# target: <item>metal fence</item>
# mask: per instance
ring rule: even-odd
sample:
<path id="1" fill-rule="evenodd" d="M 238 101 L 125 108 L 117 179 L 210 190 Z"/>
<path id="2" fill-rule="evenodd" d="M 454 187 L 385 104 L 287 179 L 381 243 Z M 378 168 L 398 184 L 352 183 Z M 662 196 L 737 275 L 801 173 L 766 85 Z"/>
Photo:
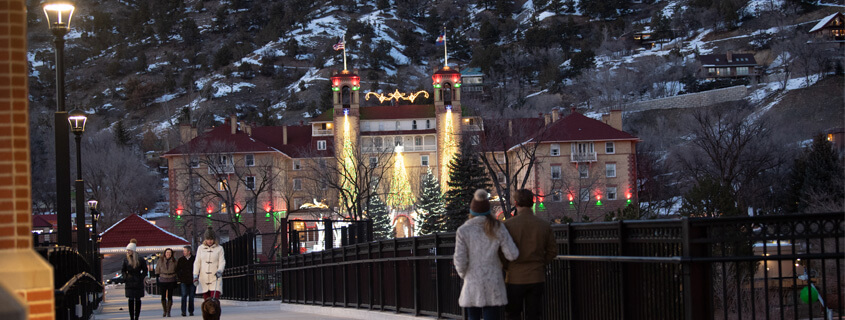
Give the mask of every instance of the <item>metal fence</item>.
<path id="1" fill-rule="evenodd" d="M 75 249 L 64 247 L 38 247 L 34 248 L 53 266 L 53 276 L 55 287 L 54 295 L 55 301 L 55 319 L 90 319 L 93 313 L 98 307 L 103 298 L 103 287 L 101 282 L 92 275 L 92 269 L 88 262 Z"/>
<path id="2" fill-rule="evenodd" d="M 547 319 L 836 319 L 843 317 L 843 244 L 845 217 L 842 213 L 821 214 L 612 222 L 557 225 L 553 227 L 560 254 L 547 270 L 544 314 Z M 282 302 L 388 311 L 449 318 L 462 318 L 462 310 L 457 304 L 461 282 L 453 267 L 454 233 L 365 243 L 318 252 L 282 258 L 279 269 Z"/>

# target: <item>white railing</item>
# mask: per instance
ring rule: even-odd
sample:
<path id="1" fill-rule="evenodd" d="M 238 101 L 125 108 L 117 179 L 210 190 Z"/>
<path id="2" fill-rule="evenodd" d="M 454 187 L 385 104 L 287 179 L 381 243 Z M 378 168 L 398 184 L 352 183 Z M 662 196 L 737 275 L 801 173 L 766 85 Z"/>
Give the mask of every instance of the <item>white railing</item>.
<path id="1" fill-rule="evenodd" d="M 362 150 L 363 153 L 371 153 L 392 152 L 395 150 L 395 146 L 385 146 L 379 147 L 372 146 L 368 147 L 363 147 Z M 436 145 L 423 145 L 417 146 L 411 145 L 413 146 L 404 146 L 403 149 L 404 152 L 425 151 L 436 151 Z"/>
<path id="2" fill-rule="evenodd" d="M 571 156 L 571 162 L 596 162 L 597 160 L 597 153 L 595 152 L 589 152 L 585 153 L 572 153 Z"/>
<path id="3" fill-rule="evenodd" d="M 312 136 L 329 136 L 333 135 L 333 130 L 331 129 L 312 129 Z"/>

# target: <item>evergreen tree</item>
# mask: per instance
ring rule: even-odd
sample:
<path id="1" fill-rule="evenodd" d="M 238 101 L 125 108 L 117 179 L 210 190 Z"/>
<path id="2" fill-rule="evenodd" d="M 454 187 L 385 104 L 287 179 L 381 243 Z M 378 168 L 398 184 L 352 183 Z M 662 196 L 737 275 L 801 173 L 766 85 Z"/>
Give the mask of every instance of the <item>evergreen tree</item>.
<path id="1" fill-rule="evenodd" d="M 788 192 L 785 208 L 788 212 L 794 213 L 798 212 L 835 210 L 842 207 L 845 196 L 845 173 L 836 153 L 833 149 L 831 143 L 827 141 L 823 135 L 819 135 L 814 138 L 813 142 L 795 161 L 788 178 Z"/>
<path id="2" fill-rule="evenodd" d="M 427 235 L 442 231 L 442 225 L 441 221 L 445 209 L 439 183 L 437 179 L 429 167 L 422 184 L 420 196 L 418 200 L 417 213 L 415 220 L 415 227 L 417 235 Z"/>
<path id="3" fill-rule="evenodd" d="M 737 206 L 736 201 L 736 197 L 731 187 L 723 185 L 716 178 L 707 176 L 699 179 L 694 187 L 683 196 L 683 202 L 679 212 L 682 216 L 703 217 L 737 216 L 741 214 L 741 210 Z"/>
<path id="4" fill-rule="evenodd" d="M 131 141 L 130 135 L 124 125 L 122 120 L 120 120 L 116 123 L 114 132 L 116 140 L 120 146 L 129 146 Z"/>
<path id="5" fill-rule="evenodd" d="M 443 230 L 447 232 L 454 232 L 467 218 L 469 214 L 469 205 L 476 190 L 481 189 L 489 190 L 490 186 L 487 175 L 481 162 L 475 154 L 463 147 L 448 165 L 450 181 L 448 183 L 449 188 L 444 195 L 444 199 L 446 203 L 446 207 L 443 220 Z"/>
<path id="6" fill-rule="evenodd" d="M 373 226 L 373 240 L 381 240 L 393 238 L 393 228 L 392 228 L 388 210 L 384 202 L 381 201 L 377 194 L 371 197 L 370 196 L 368 207 L 368 217 L 372 220 Z"/>

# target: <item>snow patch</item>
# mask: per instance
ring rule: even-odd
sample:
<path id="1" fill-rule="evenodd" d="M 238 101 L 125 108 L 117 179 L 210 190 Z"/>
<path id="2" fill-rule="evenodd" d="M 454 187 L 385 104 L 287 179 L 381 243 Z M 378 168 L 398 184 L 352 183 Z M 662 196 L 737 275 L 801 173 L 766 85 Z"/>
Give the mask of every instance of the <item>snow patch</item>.
<path id="1" fill-rule="evenodd" d="M 147 72 L 150 72 L 162 66 L 168 65 L 170 63 L 166 61 L 161 61 L 163 62 L 158 62 L 148 65 L 148 67 L 146 69 Z"/>
<path id="2" fill-rule="evenodd" d="M 229 85 L 224 83 L 219 82 L 215 82 L 212 86 L 216 89 L 215 93 L 213 95 L 214 98 L 219 98 L 227 95 L 233 93 L 241 91 L 244 87 L 253 88 L 256 86 L 252 83 L 242 82 Z"/>

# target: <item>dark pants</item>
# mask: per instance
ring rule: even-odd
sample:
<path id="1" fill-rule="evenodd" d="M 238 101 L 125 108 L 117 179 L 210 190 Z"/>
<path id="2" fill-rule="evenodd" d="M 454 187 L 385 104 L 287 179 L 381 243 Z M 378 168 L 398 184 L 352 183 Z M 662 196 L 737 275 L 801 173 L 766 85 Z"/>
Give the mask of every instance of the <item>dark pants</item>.
<path id="1" fill-rule="evenodd" d="M 194 307 L 195 292 L 196 288 L 192 283 L 186 283 L 182 282 L 181 285 L 181 310 L 182 314 L 186 314 L 186 303 L 187 305 L 187 311 L 191 314 L 193 314 L 195 308 Z"/>
<path id="2" fill-rule="evenodd" d="M 132 320 L 138 320 L 141 309 L 141 300 L 140 298 L 138 299 L 128 299 L 128 303 L 130 318 Z"/>
<path id="3" fill-rule="evenodd" d="M 543 306 L 544 283 L 525 284 L 507 284 L 507 293 L 508 303 L 505 308 L 506 318 L 509 320 L 522 320 L 523 308 L 525 312 L 524 320 L 536 320 L 541 319 Z"/>
<path id="4" fill-rule="evenodd" d="M 501 307 L 499 306 L 490 306 L 486 307 L 469 307 L 465 308 L 467 317 L 470 320 L 479 320 L 483 318 L 485 320 L 496 320 L 500 319 Z"/>
<path id="5" fill-rule="evenodd" d="M 175 289 L 177 285 L 176 282 L 160 282 L 159 285 L 161 297 L 161 301 L 164 302 L 172 302 L 173 298 L 173 294 Z"/>

